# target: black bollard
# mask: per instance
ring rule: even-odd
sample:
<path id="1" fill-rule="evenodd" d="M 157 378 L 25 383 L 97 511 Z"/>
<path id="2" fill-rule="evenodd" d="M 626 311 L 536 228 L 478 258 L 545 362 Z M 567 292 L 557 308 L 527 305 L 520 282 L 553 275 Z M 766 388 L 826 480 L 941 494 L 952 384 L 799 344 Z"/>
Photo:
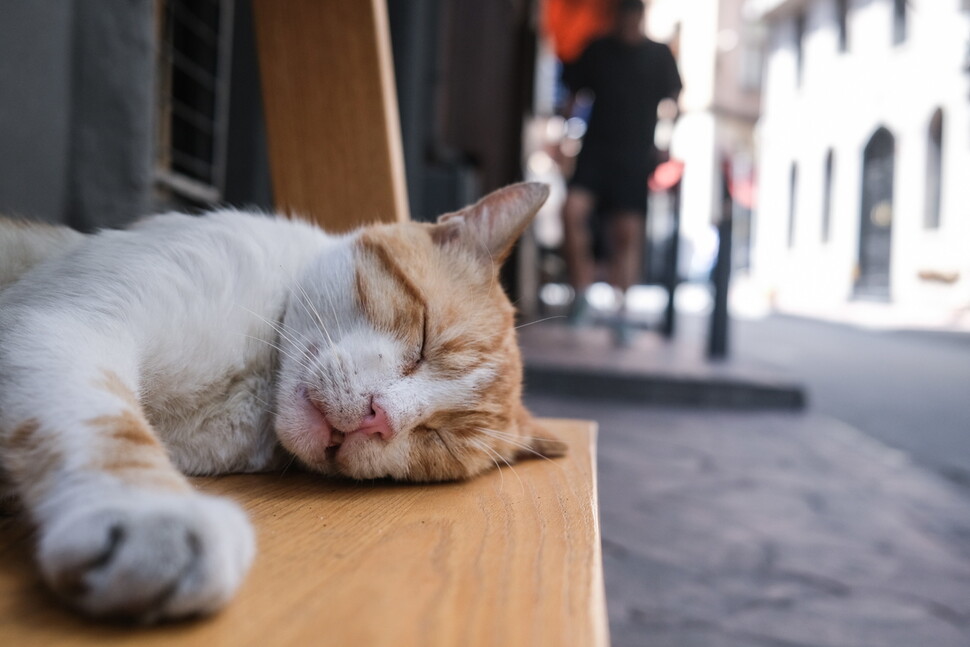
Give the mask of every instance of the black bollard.
<path id="1" fill-rule="evenodd" d="M 680 241 L 680 192 L 681 184 L 679 183 L 670 190 L 671 200 L 672 230 L 669 241 L 669 247 L 665 256 L 664 286 L 668 295 L 661 332 L 664 337 L 668 339 L 673 337 L 675 330 L 675 293 L 679 280 L 678 270 Z"/>
<path id="2" fill-rule="evenodd" d="M 727 168 L 723 175 L 723 184 L 721 217 L 718 224 L 719 242 L 717 259 L 712 275 L 714 291 L 714 301 L 710 324 L 710 333 L 708 349 L 708 358 L 714 360 L 726 359 L 728 348 L 728 329 L 729 325 L 728 306 L 728 295 L 730 280 L 733 221 L 732 217 L 733 203 L 729 189 Z"/>

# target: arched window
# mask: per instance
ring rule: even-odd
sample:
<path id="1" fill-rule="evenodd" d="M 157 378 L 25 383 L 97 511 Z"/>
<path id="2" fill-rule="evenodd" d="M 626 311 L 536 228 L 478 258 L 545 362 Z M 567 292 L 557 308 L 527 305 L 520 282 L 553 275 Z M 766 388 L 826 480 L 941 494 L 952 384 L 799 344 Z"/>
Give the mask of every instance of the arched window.
<path id="1" fill-rule="evenodd" d="M 804 53 L 804 44 L 806 25 L 806 16 L 804 12 L 800 12 L 795 16 L 794 25 L 795 33 L 796 85 L 800 87 L 803 79 L 805 58 Z"/>
<path id="2" fill-rule="evenodd" d="M 924 225 L 928 229 L 936 229 L 940 227 L 941 213 L 943 129 L 944 125 L 942 109 L 937 109 L 931 118 L 927 134 L 927 155 L 926 164 Z"/>
<path id="3" fill-rule="evenodd" d="M 898 45 L 906 40 L 907 32 L 907 4 L 908 0 L 893 0 L 893 44 Z"/>
<path id="4" fill-rule="evenodd" d="M 834 162 L 834 154 L 833 150 L 829 149 L 825 159 L 822 218 L 821 229 L 822 242 L 829 242 L 831 235 L 831 227 L 833 182 Z"/>
<path id="5" fill-rule="evenodd" d="M 848 15 L 849 9 L 848 4 L 848 0 L 836 0 L 836 6 L 838 26 L 838 48 L 840 52 L 845 52 L 849 50 L 848 29 Z"/>
<path id="6" fill-rule="evenodd" d="M 855 285 L 856 297 L 888 299 L 891 292 L 892 244 L 895 160 L 895 136 L 883 126 L 875 131 L 864 150 L 862 173 L 862 195 L 860 217 L 859 262 Z"/>

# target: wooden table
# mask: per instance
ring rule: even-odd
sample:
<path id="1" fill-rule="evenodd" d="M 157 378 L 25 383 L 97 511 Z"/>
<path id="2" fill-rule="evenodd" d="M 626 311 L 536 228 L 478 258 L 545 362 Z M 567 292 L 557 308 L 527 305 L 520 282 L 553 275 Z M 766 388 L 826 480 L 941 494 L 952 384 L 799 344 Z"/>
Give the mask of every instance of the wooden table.
<path id="1" fill-rule="evenodd" d="M 597 513 L 594 423 L 560 420 L 545 422 L 570 445 L 569 455 L 563 459 L 529 461 L 462 483 L 419 485 L 334 482 L 305 474 L 238 476 L 197 480 L 203 491 L 230 496 L 245 505 L 257 529 L 260 553 L 238 596 L 224 611 L 212 618 L 151 628 L 122 627 L 86 621 L 65 608 L 45 590 L 32 562 L 30 530 L 21 516 L 0 519 L 0 645 L 238 645 L 445 646 L 502 645 L 596 646 L 608 644 Z"/>

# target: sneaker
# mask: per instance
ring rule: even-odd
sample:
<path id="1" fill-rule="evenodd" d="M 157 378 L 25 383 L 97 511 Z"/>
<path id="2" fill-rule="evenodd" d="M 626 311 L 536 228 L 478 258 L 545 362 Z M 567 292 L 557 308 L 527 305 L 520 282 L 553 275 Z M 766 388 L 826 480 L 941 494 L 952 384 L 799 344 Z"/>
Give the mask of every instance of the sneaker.
<path id="1" fill-rule="evenodd" d="M 624 318 L 618 318 L 613 326 L 613 334 L 614 346 L 619 349 L 626 349 L 632 347 L 636 332 L 635 327 Z"/>
<path id="2" fill-rule="evenodd" d="M 591 307 L 585 295 L 581 294 L 577 294 L 572 303 L 567 318 L 567 322 L 571 327 L 576 328 L 582 327 L 589 324 L 591 316 Z"/>

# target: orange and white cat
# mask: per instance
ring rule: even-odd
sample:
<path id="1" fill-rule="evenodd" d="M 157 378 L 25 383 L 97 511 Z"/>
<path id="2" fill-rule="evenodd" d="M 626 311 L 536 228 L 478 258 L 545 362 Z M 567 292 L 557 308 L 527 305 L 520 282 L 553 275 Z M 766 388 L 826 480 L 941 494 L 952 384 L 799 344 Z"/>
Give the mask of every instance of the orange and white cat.
<path id="1" fill-rule="evenodd" d="M 435 223 L 376 225 L 336 237 L 302 221 L 222 210 L 200 217 L 172 214 L 150 217 L 129 229 L 84 236 L 67 230 L 0 222 L 0 474 L 25 505 L 38 529 L 38 562 L 46 580 L 57 593 L 86 613 L 154 620 L 211 612 L 225 603 L 239 586 L 255 553 L 254 535 L 245 514 L 232 502 L 194 492 L 183 476 L 278 469 L 294 458 L 311 471 L 360 479 L 387 477 L 421 481 L 461 479 L 531 454 L 560 456 L 564 444 L 544 435 L 521 404 L 521 365 L 513 323 L 513 309 L 497 281 L 499 265 L 548 194 L 543 185 L 519 183 Z"/>

